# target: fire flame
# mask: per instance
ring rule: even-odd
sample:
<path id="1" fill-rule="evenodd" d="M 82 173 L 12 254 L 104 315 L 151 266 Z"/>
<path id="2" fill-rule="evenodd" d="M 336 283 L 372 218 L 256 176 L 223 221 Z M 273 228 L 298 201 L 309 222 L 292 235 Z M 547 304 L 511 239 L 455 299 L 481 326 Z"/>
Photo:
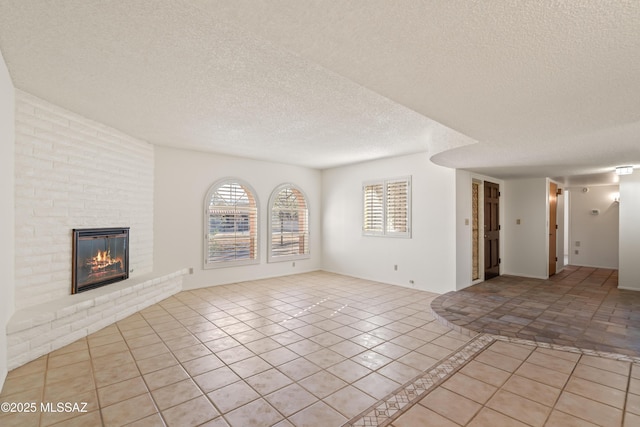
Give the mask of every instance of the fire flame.
<path id="1" fill-rule="evenodd" d="M 103 261 L 108 263 L 109 262 L 111 261 L 110 252 L 111 251 L 98 251 L 98 252 L 95 258 L 96 261 L 101 262 Z"/>
<path id="2" fill-rule="evenodd" d="M 120 261 L 119 259 L 111 257 L 110 249 L 103 251 L 97 251 L 96 255 L 91 259 L 91 265 L 95 268 L 99 268 L 108 266 Z"/>

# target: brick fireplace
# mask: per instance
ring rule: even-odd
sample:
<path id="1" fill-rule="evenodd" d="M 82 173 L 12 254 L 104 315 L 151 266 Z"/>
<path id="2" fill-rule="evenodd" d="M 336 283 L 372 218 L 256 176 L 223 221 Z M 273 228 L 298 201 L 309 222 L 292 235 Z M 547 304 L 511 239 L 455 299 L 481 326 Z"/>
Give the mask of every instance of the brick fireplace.
<path id="1" fill-rule="evenodd" d="M 186 268 L 153 268 L 153 238 L 154 148 L 148 142 L 139 140 L 16 89 L 15 108 L 15 311 L 7 325 L 7 367 L 12 369 L 77 340 L 181 291 Z M 121 279 L 128 273 L 128 278 L 99 287 L 81 280 L 79 288 L 89 284 L 90 292 L 71 293 L 73 259 L 72 230 L 97 226 L 125 225 L 134 231 L 128 235 L 126 252 L 131 256 L 126 260 L 118 247 L 102 246 L 101 254 L 90 255 L 88 263 L 114 274 L 107 279 Z"/>

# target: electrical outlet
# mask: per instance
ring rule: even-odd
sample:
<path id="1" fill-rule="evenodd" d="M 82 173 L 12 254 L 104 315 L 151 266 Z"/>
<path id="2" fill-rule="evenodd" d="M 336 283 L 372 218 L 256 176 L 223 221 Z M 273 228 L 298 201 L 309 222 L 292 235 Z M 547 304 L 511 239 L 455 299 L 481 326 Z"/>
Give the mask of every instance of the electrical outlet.
<path id="1" fill-rule="evenodd" d="M 194 274 L 194 268 L 192 267 L 189 268 L 189 273 L 190 275 Z"/>
<path id="2" fill-rule="evenodd" d="M 574 253 L 576 255 L 580 254 L 579 253 L 579 250 L 575 250 Z"/>
<path id="3" fill-rule="evenodd" d="M 398 269 L 398 265 L 396 265 L 398 264 L 394 265 L 394 271 L 397 271 Z"/>
<path id="4" fill-rule="evenodd" d="M 412 285 L 414 285 L 414 280 L 409 280 L 409 283 Z"/>
<path id="5" fill-rule="evenodd" d="M 581 242 L 580 241 L 576 241 L 575 244 L 576 247 L 580 247 L 581 246 Z"/>
<path id="6" fill-rule="evenodd" d="M 295 265 L 295 261 L 293 262 L 292 263 L 292 267 L 295 267 L 296 263 Z"/>

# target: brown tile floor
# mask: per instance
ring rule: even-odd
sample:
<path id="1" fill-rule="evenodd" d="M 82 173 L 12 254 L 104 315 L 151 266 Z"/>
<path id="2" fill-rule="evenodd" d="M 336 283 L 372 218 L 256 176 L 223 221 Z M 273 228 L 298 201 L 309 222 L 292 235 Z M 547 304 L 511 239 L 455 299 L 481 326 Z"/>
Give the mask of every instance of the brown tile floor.
<path id="1" fill-rule="evenodd" d="M 631 356 L 602 354 L 595 351 L 485 334 L 474 335 L 454 324 L 455 332 L 432 318 L 429 306 L 438 295 L 322 272 L 312 273 L 183 292 L 113 325 L 11 372 L 0 395 L 0 402 L 38 404 L 35 413 L 0 413 L 1 426 L 175 426 L 373 426 L 502 426 L 640 425 L 640 359 Z M 573 268 L 553 279 L 559 281 L 558 293 L 571 299 L 602 294 L 603 283 L 612 288 L 616 273 Z M 86 412 L 43 412 L 39 402 L 87 402 Z M 531 300 L 522 297 L 525 279 L 497 278 L 512 298 L 520 298 L 526 308 Z M 619 314 L 614 307 L 610 317 L 617 319 Z"/>
<path id="2" fill-rule="evenodd" d="M 636 356 L 640 356 L 640 292 L 617 289 L 617 270 L 568 266 L 560 273 L 547 280 L 530 279 L 510 276 L 502 276 L 457 292 L 451 292 L 438 297 L 431 305 L 435 313 L 453 324 L 473 331 L 520 338 L 538 342 L 556 344 Z"/>

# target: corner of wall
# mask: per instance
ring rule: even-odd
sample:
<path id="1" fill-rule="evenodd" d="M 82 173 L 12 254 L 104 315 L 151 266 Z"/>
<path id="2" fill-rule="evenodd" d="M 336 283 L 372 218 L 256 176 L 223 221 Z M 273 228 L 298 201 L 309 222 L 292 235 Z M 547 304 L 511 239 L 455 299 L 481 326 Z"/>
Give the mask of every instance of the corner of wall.
<path id="1" fill-rule="evenodd" d="M 14 184 L 15 120 L 15 90 L 3 58 L 0 51 L 0 198 L 4 201 L 0 207 L 0 233 L 3 237 L 0 244 L 0 268 L 5 278 L 0 285 L 0 390 L 2 389 L 8 370 L 7 350 L 8 344 L 6 331 L 8 322 L 14 311 L 14 257 L 15 253 L 14 222 Z"/>
<path id="2" fill-rule="evenodd" d="M 456 170 L 456 290 L 460 290 L 471 285 L 472 269 L 472 261 L 471 232 L 470 225 L 472 221 L 472 194 L 471 188 L 472 178 L 469 172 L 461 170 Z"/>

